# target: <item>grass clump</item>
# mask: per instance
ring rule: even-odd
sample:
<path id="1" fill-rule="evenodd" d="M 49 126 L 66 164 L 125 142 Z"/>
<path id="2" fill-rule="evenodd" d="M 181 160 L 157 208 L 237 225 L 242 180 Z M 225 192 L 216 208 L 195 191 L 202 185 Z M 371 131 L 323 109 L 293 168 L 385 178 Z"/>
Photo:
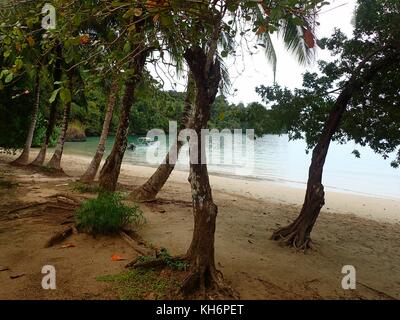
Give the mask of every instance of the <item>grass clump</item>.
<path id="1" fill-rule="evenodd" d="M 158 257 L 156 258 L 149 256 L 142 256 L 138 258 L 138 262 L 140 263 L 144 263 L 160 259 L 164 262 L 166 266 L 173 270 L 180 271 L 185 271 L 189 268 L 189 263 L 187 261 L 175 259 L 171 256 L 169 252 L 165 248 L 161 248 L 160 252 L 158 253 Z"/>
<path id="2" fill-rule="evenodd" d="M 126 205 L 122 202 L 123 198 L 119 193 L 100 193 L 98 197 L 94 199 L 90 199 L 82 203 L 81 207 L 76 212 L 75 216 L 77 224 L 77 228 L 82 231 L 95 235 L 100 234 L 110 234 L 119 232 L 122 228 L 131 223 L 139 224 L 144 221 L 143 213 L 140 209 L 138 205 Z"/>
<path id="3" fill-rule="evenodd" d="M 80 193 L 97 193 L 101 192 L 101 188 L 99 186 L 92 184 L 87 184 L 80 181 L 76 181 L 71 183 L 72 190 L 73 190 Z"/>
<path id="4" fill-rule="evenodd" d="M 108 275 L 97 277 L 96 280 L 100 281 L 113 283 L 116 287 L 120 300 L 135 300 L 150 299 L 152 300 L 165 299 L 169 290 L 175 286 L 177 286 L 176 279 L 160 276 L 160 273 L 152 269 L 141 270 L 139 269 L 133 269 L 118 275 Z"/>

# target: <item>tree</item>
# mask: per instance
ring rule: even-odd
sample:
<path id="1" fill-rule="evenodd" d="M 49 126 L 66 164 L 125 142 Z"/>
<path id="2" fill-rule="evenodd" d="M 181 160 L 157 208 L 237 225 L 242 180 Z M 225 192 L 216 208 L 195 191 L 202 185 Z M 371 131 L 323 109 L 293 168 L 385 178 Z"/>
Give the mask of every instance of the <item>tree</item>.
<path id="1" fill-rule="evenodd" d="M 24 165 L 28 164 L 29 160 L 29 156 L 31 147 L 36 126 L 39 111 L 40 101 L 40 94 L 41 90 L 40 85 L 40 67 L 38 67 L 36 77 L 34 89 L 35 95 L 35 100 L 33 106 L 31 117 L 31 122 L 29 128 L 28 133 L 23 151 L 21 154 L 13 163 L 19 165 Z"/>
<path id="2" fill-rule="evenodd" d="M 206 128 L 210 115 L 211 106 L 215 99 L 221 79 L 219 60 L 214 60 L 214 55 L 211 51 L 208 56 L 201 47 L 194 47 L 189 49 L 185 53 L 185 57 L 196 84 L 196 88 L 195 107 L 193 113 L 193 123 L 191 127 L 197 134 L 198 140 L 196 147 L 198 156 L 198 163 L 190 163 L 190 170 L 189 181 L 191 185 L 194 220 L 194 228 L 192 241 L 187 253 L 187 259 L 190 263 L 190 273 L 182 285 L 182 292 L 188 294 L 199 289 L 214 288 L 223 289 L 220 275 L 216 270 L 214 258 L 214 245 L 216 221 L 218 209 L 213 200 L 206 162 L 205 161 L 205 144 L 202 137 L 201 130 Z"/>
<path id="3" fill-rule="evenodd" d="M 115 191 L 123 157 L 126 150 L 128 139 L 128 134 L 130 113 L 133 102 L 136 87 L 140 81 L 143 70 L 149 50 L 150 49 L 140 44 L 135 48 L 134 52 L 136 52 L 134 60 L 130 64 L 129 68 L 132 73 L 125 82 L 125 90 L 122 102 L 120 116 L 119 124 L 116 135 L 114 144 L 112 150 L 100 172 L 99 184 L 102 189 L 109 191 Z"/>
<path id="4" fill-rule="evenodd" d="M 183 145 L 183 141 L 178 140 L 172 145 L 162 164 L 157 169 L 155 173 L 141 186 L 131 193 L 131 197 L 136 200 L 144 202 L 147 201 L 154 201 L 157 195 L 163 187 L 174 169 L 180 150 Z M 184 110 L 180 122 L 179 130 L 181 130 L 188 126 L 191 118 L 192 104 L 195 86 L 192 76 L 189 73 L 187 88 Z M 173 161 L 169 162 L 172 157 Z"/>
<path id="5" fill-rule="evenodd" d="M 116 104 L 117 96 L 119 88 L 119 84 L 117 78 L 114 78 L 110 89 L 109 98 L 103 124 L 103 128 L 101 134 L 99 143 L 95 154 L 90 164 L 85 172 L 81 177 L 81 181 L 88 183 L 93 182 L 94 179 L 97 173 L 102 159 L 104 154 L 105 150 L 106 141 L 108 136 L 114 109 Z"/>
<path id="6" fill-rule="evenodd" d="M 62 122 L 62 127 L 60 135 L 53 155 L 48 164 L 48 167 L 56 170 L 61 172 L 61 160 L 63 153 L 69 121 L 71 111 L 72 97 L 74 89 L 73 74 L 73 70 L 68 73 L 67 86 L 60 89 L 59 93 L 60 97 L 60 101 L 65 104 L 63 117 Z"/>
<path id="7" fill-rule="evenodd" d="M 53 133 L 56 121 L 57 107 L 58 100 L 56 96 L 53 95 L 50 99 L 49 104 L 50 113 L 46 130 L 46 134 L 40 150 L 37 156 L 31 165 L 36 166 L 40 166 L 44 163 L 50 139 Z M 62 76 L 62 64 L 63 60 L 62 53 L 62 43 L 57 42 L 54 49 L 55 51 L 55 61 L 53 78 L 55 85 L 56 89 L 53 91 L 56 92 L 60 89 L 60 84 Z"/>
<path id="8" fill-rule="evenodd" d="M 283 114 L 288 115 L 287 109 L 290 104 L 298 116 L 287 117 L 288 128 L 294 138 L 302 137 L 301 131 L 305 132 L 309 146 L 315 145 L 309 172 L 306 194 L 302 209 L 297 219 L 289 225 L 275 231 L 272 240 L 284 240 L 287 244 L 297 248 L 306 249 L 310 246 L 310 235 L 324 202 L 325 193 L 322 183 L 323 168 L 331 140 L 337 140 L 343 143 L 351 139 L 363 145 L 369 145 L 384 156 L 393 151 L 400 145 L 400 137 L 394 119 L 398 119 L 399 83 L 399 62 L 400 56 L 399 25 L 398 21 L 399 7 L 398 3 L 391 1 L 369 1 L 359 0 L 356 15 L 356 26 L 353 39 L 348 39 L 337 30 L 332 38 L 321 41 L 335 54 L 340 54 L 340 58 L 331 63 L 320 62 L 321 75 L 305 73 L 304 80 L 305 89 L 297 90 L 292 94 L 278 87 L 268 88 L 262 87 L 257 90 L 268 100 L 277 101 L 276 109 L 283 108 Z M 372 124 L 373 135 L 368 129 L 364 119 Z M 318 130 L 321 119 L 325 121 L 322 131 Z M 337 98 L 333 99 L 332 94 L 340 92 Z M 391 164 L 396 165 L 400 157 Z"/>

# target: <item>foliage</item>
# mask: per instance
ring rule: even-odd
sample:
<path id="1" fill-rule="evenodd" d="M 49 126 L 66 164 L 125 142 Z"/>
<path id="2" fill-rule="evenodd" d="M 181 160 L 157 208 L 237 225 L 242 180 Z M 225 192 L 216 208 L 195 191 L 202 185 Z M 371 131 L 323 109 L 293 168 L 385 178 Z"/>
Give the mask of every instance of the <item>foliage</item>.
<path id="1" fill-rule="evenodd" d="M 86 141 L 85 128 L 79 121 L 75 120 L 69 124 L 68 129 L 66 135 L 66 141 Z"/>
<path id="2" fill-rule="evenodd" d="M 138 262 L 141 263 L 149 262 L 155 260 L 161 259 L 168 267 L 174 270 L 183 271 L 187 270 L 189 266 L 188 262 L 184 261 L 185 260 L 174 259 L 170 254 L 165 248 L 161 248 L 156 258 L 151 256 L 141 256 L 138 258 Z"/>
<path id="3" fill-rule="evenodd" d="M 330 110 L 335 102 L 337 94 L 341 91 L 345 82 L 355 71 L 359 73 L 363 70 L 356 69 L 364 59 L 367 65 L 361 69 L 366 70 L 370 64 L 386 57 L 396 59 L 400 54 L 400 25 L 398 17 L 400 16 L 400 5 L 398 1 L 390 0 L 359 0 L 355 18 L 356 23 L 353 38 L 349 39 L 339 30 L 335 31 L 331 38 L 321 40 L 321 45 L 330 50 L 335 59 L 333 62 L 319 61 L 319 73 L 305 72 L 303 80 L 303 88 L 292 91 L 276 85 L 268 87 L 260 86 L 257 90 L 269 107 L 274 111 L 280 125 L 287 129 L 292 139 L 305 138 L 310 148 L 314 146 L 319 137 Z M 377 153 L 381 154 L 385 160 L 392 153 L 397 150 L 397 154 L 390 165 L 397 167 L 400 163 L 400 131 L 398 130 L 400 121 L 400 93 L 398 89 L 400 85 L 400 64 L 396 63 L 389 69 L 377 73 L 371 81 L 364 83 L 361 91 L 352 93 L 352 99 L 348 106 L 340 127 L 332 139 L 344 144 L 351 140 L 362 146 L 369 146 Z M 355 155 L 360 155 L 356 150 Z"/>
<path id="4" fill-rule="evenodd" d="M 157 271 L 145 269 L 133 269 L 121 274 L 115 275 L 108 275 L 97 277 L 97 280 L 114 284 L 121 300 L 129 300 L 152 299 L 158 300 L 167 298 L 165 297 L 171 289 L 176 288 L 178 284 L 176 280 L 173 276 L 169 277 L 162 277 Z"/>
<path id="5" fill-rule="evenodd" d="M 92 199 L 85 201 L 77 211 L 75 216 L 78 228 L 93 235 L 100 234 L 106 234 L 115 233 L 119 231 L 128 224 L 133 223 L 139 223 L 143 221 L 143 214 L 138 205 L 129 206 L 122 203 L 122 196 L 117 193 L 100 193 L 96 199 Z"/>

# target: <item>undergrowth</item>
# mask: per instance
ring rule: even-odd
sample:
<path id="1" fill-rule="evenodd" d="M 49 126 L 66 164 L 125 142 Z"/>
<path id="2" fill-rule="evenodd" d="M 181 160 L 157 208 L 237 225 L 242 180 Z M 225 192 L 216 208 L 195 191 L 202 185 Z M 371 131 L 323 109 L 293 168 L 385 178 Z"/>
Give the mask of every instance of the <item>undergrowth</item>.
<path id="1" fill-rule="evenodd" d="M 93 235 L 102 234 L 109 234 L 116 233 L 123 229 L 127 224 L 139 224 L 144 222 L 143 212 L 141 210 L 138 205 L 127 205 L 122 202 L 123 198 L 119 193 L 109 193 L 101 192 L 97 198 L 84 201 L 79 209 L 77 209 L 75 216 L 78 230 L 86 232 Z"/>
<path id="2" fill-rule="evenodd" d="M 154 300 L 165 299 L 170 290 L 178 286 L 178 282 L 174 277 L 164 276 L 158 272 L 152 269 L 133 269 L 121 274 L 115 275 L 108 275 L 97 277 L 96 280 L 106 282 L 112 283 L 115 287 L 121 300 L 136 300 L 149 299 Z"/>

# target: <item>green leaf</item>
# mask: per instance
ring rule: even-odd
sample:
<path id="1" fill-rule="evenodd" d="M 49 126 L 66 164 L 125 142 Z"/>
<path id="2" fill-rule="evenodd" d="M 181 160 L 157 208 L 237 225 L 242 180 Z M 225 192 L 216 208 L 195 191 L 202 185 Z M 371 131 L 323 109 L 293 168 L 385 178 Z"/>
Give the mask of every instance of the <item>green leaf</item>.
<path id="1" fill-rule="evenodd" d="M 58 90 L 53 91 L 53 92 L 49 100 L 49 103 L 54 103 L 55 100 L 58 94 L 61 89 L 61 88 L 56 89 Z"/>
<path id="2" fill-rule="evenodd" d="M 63 103 L 67 103 L 71 102 L 71 93 L 69 89 L 65 88 L 61 88 L 60 93 L 60 98 Z"/>
<path id="3" fill-rule="evenodd" d="M 14 76 L 13 73 L 9 73 L 6 77 L 5 79 L 5 83 L 9 83 L 13 80 Z"/>

